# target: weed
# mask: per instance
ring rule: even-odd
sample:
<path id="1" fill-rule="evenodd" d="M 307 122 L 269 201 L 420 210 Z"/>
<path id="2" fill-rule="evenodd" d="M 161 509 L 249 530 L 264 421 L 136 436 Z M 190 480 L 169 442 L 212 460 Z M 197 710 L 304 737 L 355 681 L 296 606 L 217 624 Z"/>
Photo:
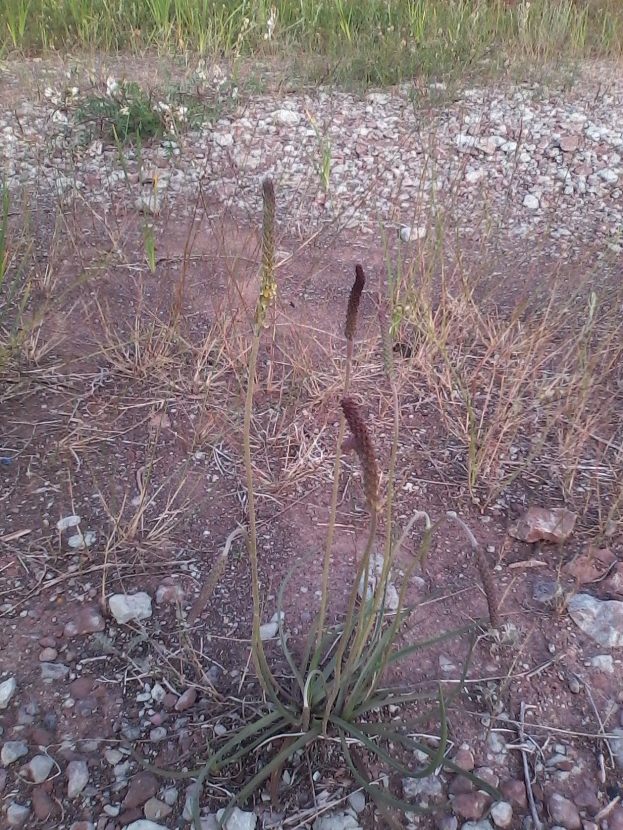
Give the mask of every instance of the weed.
<path id="1" fill-rule="evenodd" d="M 96 94 L 87 96 L 79 102 L 75 112 L 75 122 L 83 127 L 89 140 L 97 137 L 114 144 L 140 143 L 154 138 L 175 137 L 184 131 L 213 118 L 216 109 L 207 106 L 180 89 L 171 89 L 163 97 L 152 91 L 147 92 L 138 83 L 108 78 L 106 95 Z"/>

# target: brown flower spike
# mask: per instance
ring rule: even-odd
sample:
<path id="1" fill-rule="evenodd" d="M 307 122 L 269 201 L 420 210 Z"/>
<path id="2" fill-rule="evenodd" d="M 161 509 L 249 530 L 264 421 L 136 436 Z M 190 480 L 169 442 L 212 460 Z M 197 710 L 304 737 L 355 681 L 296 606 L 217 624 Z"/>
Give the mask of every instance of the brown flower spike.
<path id="1" fill-rule="evenodd" d="M 355 268 L 356 275 L 354 283 L 351 290 L 348 303 L 345 327 L 345 338 L 350 341 L 354 339 L 356 331 L 357 318 L 361 296 L 365 285 L 365 275 L 361 265 L 357 264 Z"/>
<path id="2" fill-rule="evenodd" d="M 367 507 L 372 514 L 379 509 L 378 499 L 379 477 L 373 444 L 363 418 L 355 401 L 351 398 L 346 397 L 341 400 L 341 406 L 351 431 L 355 450 L 359 458 L 363 471 L 363 484 Z"/>

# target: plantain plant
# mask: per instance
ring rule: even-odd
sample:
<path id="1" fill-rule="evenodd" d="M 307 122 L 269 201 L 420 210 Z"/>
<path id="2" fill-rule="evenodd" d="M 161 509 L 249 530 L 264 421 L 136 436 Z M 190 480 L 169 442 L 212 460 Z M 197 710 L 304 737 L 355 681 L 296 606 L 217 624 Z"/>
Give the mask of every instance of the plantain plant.
<path id="1" fill-rule="evenodd" d="M 451 511 L 433 524 L 426 513 L 416 512 L 395 541 L 392 532 L 392 491 L 399 427 L 398 397 L 385 305 L 379 301 L 379 317 L 383 334 L 384 363 L 394 402 L 393 444 L 385 498 L 381 499 L 376 451 L 361 409 L 349 392 L 358 310 L 365 283 L 364 269 L 358 264 L 346 314 L 345 335 L 347 345 L 344 384 L 323 577 L 321 605 L 304 642 L 295 651 L 284 630 L 282 611 L 285 593 L 296 571 L 304 567 L 315 552 L 311 552 L 289 570 L 278 592 L 279 643 L 290 672 L 275 678 L 260 635 L 260 589 L 251 446 L 251 420 L 258 354 L 262 335 L 276 293 L 274 232 L 275 196 L 272 180 L 263 182 L 263 253 L 261 289 L 256 307 L 248 369 L 244 432 L 244 454 L 249 501 L 248 551 L 251 563 L 253 608 L 252 656 L 266 704 L 245 725 L 222 737 L 199 767 L 179 775 L 197 779 L 192 811 L 195 830 L 201 830 L 199 799 L 203 783 L 210 775 L 253 761 L 257 753 L 270 745 L 272 754 L 267 762 L 257 766 L 242 788 L 232 797 L 218 824 L 222 827 L 235 806 L 244 804 L 260 787 L 268 783 L 273 803 L 278 804 L 277 788 L 284 765 L 319 742 L 328 741 L 339 747 L 345 766 L 392 826 L 396 826 L 390 810 L 420 812 L 425 809 L 395 796 L 374 781 L 370 769 L 381 767 L 389 774 L 409 778 L 424 778 L 443 766 L 467 778 L 499 800 L 497 790 L 446 758 L 448 725 L 445 708 L 460 695 L 469 664 L 470 647 L 461 678 L 446 698 L 440 685 L 415 691 L 385 684 L 388 672 L 412 655 L 451 638 L 477 632 L 474 624 L 399 647 L 401 628 L 414 609 L 405 602 L 410 575 L 425 556 L 437 526 L 445 519 L 457 521 L 475 546 L 475 538 Z M 369 519 L 367 542 L 353 578 L 344 621 L 333 626 L 325 623 L 330 580 L 330 560 L 336 517 L 338 482 L 342 451 L 355 450 L 363 471 L 363 488 Z M 422 519 L 425 523 L 421 544 L 405 572 L 396 601 L 388 606 L 388 589 L 392 562 L 415 522 Z M 386 530 L 382 572 L 372 590 L 368 577 L 376 562 L 377 523 L 384 501 Z M 434 748 L 413 738 L 412 734 L 431 722 L 438 724 L 438 740 Z M 396 757 L 397 746 L 410 755 L 419 750 L 429 760 L 418 770 Z M 344 440 L 347 425 L 350 435 Z"/>

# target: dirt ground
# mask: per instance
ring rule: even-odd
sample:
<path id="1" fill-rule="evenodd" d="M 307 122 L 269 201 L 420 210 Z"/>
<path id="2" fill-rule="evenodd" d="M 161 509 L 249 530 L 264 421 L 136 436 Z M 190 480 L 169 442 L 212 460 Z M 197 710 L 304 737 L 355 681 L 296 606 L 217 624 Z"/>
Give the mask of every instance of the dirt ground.
<path id="1" fill-rule="evenodd" d="M 144 258 L 139 220 L 125 212 L 115 252 L 105 225 L 79 212 L 66 215 L 60 227 L 42 205 L 34 216 L 40 238 L 53 238 L 54 300 L 38 334 L 24 345 L 22 358 L 1 381 L 0 578 L 0 678 L 17 677 L 16 700 L 0 714 L 3 740 L 25 740 L 32 749 L 44 746 L 57 765 L 36 800 L 22 761 L 3 771 L 3 802 L 44 801 L 25 826 L 62 829 L 82 820 L 113 830 L 143 816 L 141 805 L 114 810 L 125 794 L 105 751 L 121 747 L 126 737 L 157 766 L 194 768 L 216 727 L 236 723 L 231 700 L 259 701 L 249 650 L 252 616 L 249 560 L 240 539 L 235 541 L 215 591 L 190 629 L 183 621 L 231 531 L 247 522 L 247 496 L 242 453 L 246 355 L 259 274 L 259 226 L 214 206 L 193 222 L 154 219 L 157 260 L 152 274 Z M 592 546 L 609 549 L 623 563 L 620 525 L 605 527 L 603 508 L 584 496 L 601 472 L 598 463 L 577 473 L 575 495 L 565 492 L 547 454 L 490 501 L 475 503 L 467 485 L 467 450 L 447 430 L 425 372 L 409 350 L 418 348 L 413 332 L 403 324 L 395 351 L 400 393 L 400 442 L 396 471 L 395 521 L 402 527 L 416 509 L 436 517 L 454 509 L 471 528 L 488 560 L 500 600 L 501 618 L 513 636 L 500 644 L 482 625 L 467 676 L 466 689 L 449 711 L 451 755 L 465 742 L 474 753 L 476 767 L 490 767 L 503 779 L 523 779 L 516 722 L 522 702 L 529 707 L 526 723 L 537 802 L 542 805 L 553 790 L 572 798 L 582 787 L 594 793 L 585 822 L 620 794 L 621 776 L 602 737 L 619 724 L 623 670 L 618 651 L 601 648 L 576 627 L 550 585 L 578 588 L 564 567 Z M 366 415 L 384 477 L 391 450 L 391 395 L 383 373 L 375 295 L 383 283 L 387 248 L 344 232 L 337 240 L 324 236 L 305 246 L 282 231 L 278 240 L 278 309 L 261 347 L 252 432 L 264 623 L 275 613 L 279 586 L 292 565 L 300 563 L 284 600 L 285 623 L 295 641 L 305 635 L 319 604 L 344 360 L 343 321 L 356 262 L 362 263 L 369 278 L 361 308 L 351 389 Z M 400 636 L 403 644 L 488 617 L 486 601 L 469 544 L 453 525 L 444 524 L 435 535 L 425 570 L 417 567 L 407 593 L 415 608 Z M 330 622 L 341 620 L 367 527 L 360 473 L 354 454 L 344 458 L 330 582 Z M 481 290 L 508 316 L 521 296 L 539 297 L 562 268 L 568 285 L 582 280 L 583 262 L 561 265 L 546 251 L 540 258 L 519 247 L 490 250 L 489 277 L 514 269 L 524 277 Z M 250 804 L 267 824 L 286 826 L 325 789 L 338 806 L 353 784 L 329 756 L 312 758 L 321 775 L 311 779 L 305 770 L 282 787 L 283 815 L 259 796 Z M 434 681 L 451 690 L 469 649 L 468 637 L 459 637 L 410 657 L 391 680 L 409 688 Z M 532 506 L 570 508 L 579 514 L 574 533 L 564 544 L 519 542 L 507 531 Z M 109 596 L 139 591 L 158 597 L 150 620 L 121 626 L 110 615 Z M 66 765 L 87 757 L 90 781 L 80 798 L 67 799 Z M 56 524 L 66 516 L 79 515 L 81 532 L 94 534 L 88 550 L 74 551 Z M 244 780 L 243 768 L 237 781 L 213 780 L 201 805 L 216 810 Z M 422 534 L 415 526 L 399 557 L 397 571 L 408 568 Z M 601 599 L 622 599 L 611 580 L 588 586 Z M 193 687 L 199 694 L 188 710 L 174 709 L 177 696 Z M 487 739 L 492 727 L 512 748 L 496 755 Z M 165 826 L 185 826 L 179 797 Z M 358 819 L 368 828 L 380 822 L 370 804 Z M 156 683 L 168 694 L 160 702 L 142 694 Z M 620 441 L 620 427 L 609 422 L 603 441 Z M 527 809 L 516 809 L 512 827 L 522 828 Z M 405 253 L 405 267 L 420 257 L 416 244 Z M 169 735 L 160 743 L 149 736 L 163 724 Z M 614 488 L 610 471 L 605 471 L 600 492 Z M 607 670 L 594 658 L 607 653 L 614 658 Z M 67 666 L 57 674 L 41 671 L 46 664 Z M 620 271 L 603 278 L 615 290 Z M 389 240 L 389 256 L 397 257 L 397 241 Z M 30 304 L 46 297 L 42 283 Z M 284 663 L 275 645 L 275 666 Z"/>

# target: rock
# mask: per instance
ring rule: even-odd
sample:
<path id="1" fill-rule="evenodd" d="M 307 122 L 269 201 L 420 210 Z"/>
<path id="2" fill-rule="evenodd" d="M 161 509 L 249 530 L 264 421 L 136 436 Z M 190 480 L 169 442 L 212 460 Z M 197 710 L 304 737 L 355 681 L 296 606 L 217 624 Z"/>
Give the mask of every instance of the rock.
<path id="1" fill-rule="evenodd" d="M 400 230 L 400 238 L 403 242 L 407 243 L 413 240 L 420 240 L 425 238 L 427 234 L 427 228 L 424 226 L 418 226 L 414 227 L 410 226 L 403 226 Z"/>
<path id="2" fill-rule="evenodd" d="M 70 672 L 70 667 L 62 663 L 53 663 L 45 662 L 40 664 L 42 681 L 47 684 L 56 683 L 66 680 Z"/>
<path id="3" fill-rule="evenodd" d="M 594 787 L 586 786 L 580 786 L 575 792 L 573 796 L 574 803 L 579 809 L 588 808 L 595 814 L 597 813 L 600 807 L 600 802 L 596 794 Z"/>
<path id="4" fill-rule="evenodd" d="M 179 793 L 177 789 L 173 787 L 169 787 L 163 792 L 162 796 L 165 803 L 169 806 L 173 807 L 177 801 L 179 796 Z"/>
<path id="5" fill-rule="evenodd" d="M 126 830 L 167 830 L 167 827 L 148 819 L 140 819 L 127 825 Z"/>
<path id="6" fill-rule="evenodd" d="M 539 199 L 535 195 L 531 194 L 527 194 L 524 198 L 523 202 L 523 206 L 530 210 L 535 210 L 539 209 L 540 205 Z"/>
<path id="7" fill-rule="evenodd" d="M 458 826 L 458 821 L 455 815 L 442 814 L 436 818 L 436 823 L 438 830 L 457 830 Z"/>
<path id="8" fill-rule="evenodd" d="M 57 649 L 48 647 L 42 650 L 39 654 L 38 658 L 40 662 L 52 662 L 57 659 L 58 654 Z"/>
<path id="9" fill-rule="evenodd" d="M 442 785 L 438 776 L 434 775 L 430 775 L 422 778 L 402 778 L 403 795 L 405 799 L 412 798 L 422 804 L 431 800 L 437 800 L 442 794 Z"/>
<path id="10" fill-rule="evenodd" d="M 474 770 L 474 775 L 491 786 L 497 789 L 499 782 L 499 776 L 489 767 L 479 767 Z M 495 758 L 497 762 L 504 764 L 505 762 L 505 756 L 506 750 Z"/>
<path id="11" fill-rule="evenodd" d="M 234 142 L 234 136 L 230 133 L 214 133 L 213 140 L 216 145 L 222 147 L 227 147 L 232 146 Z"/>
<path id="12" fill-rule="evenodd" d="M 609 549 L 596 549 L 589 546 L 588 551 L 576 558 L 562 569 L 575 579 L 577 585 L 582 585 L 603 580 L 606 575 L 617 561 L 616 555 Z"/>
<path id="13" fill-rule="evenodd" d="M 59 531 L 59 532 L 63 532 L 68 529 L 80 525 L 82 520 L 80 516 L 76 515 L 70 515 L 62 518 L 57 522 L 56 527 Z"/>
<path id="14" fill-rule="evenodd" d="M 617 805 L 608 818 L 608 830 L 623 830 L 623 807 Z"/>
<path id="15" fill-rule="evenodd" d="M 367 601 L 371 601 L 378 590 L 383 590 L 381 583 L 382 574 L 384 566 L 384 557 L 382 553 L 371 554 L 366 597 Z M 399 596 L 396 588 L 389 578 L 386 580 L 385 593 L 385 611 L 396 611 L 399 603 Z M 363 574 L 358 589 L 358 596 L 363 598 L 365 573 Z"/>
<path id="16" fill-rule="evenodd" d="M 82 760 L 72 760 L 68 765 L 66 772 L 66 776 L 68 784 L 67 789 L 68 798 L 73 799 L 77 797 L 85 788 L 89 780 L 89 773 L 86 761 Z"/>
<path id="17" fill-rule="evenodd" d="M 360 830 L 360 826 L 355 818 L 347 813 L 338 812 L 333 814 L 325 814 L 316 819 L 313 824 L 313 830 Z"/>
<path id="18" fill-rule="evenodd" d="M 2 794 L 6 786 L 7 778 L 8 777 L 6 769 L 0 769 L 0 794 Z"/>
<path id="19" fill-rule="evenodd" d="M 165 818 L 171 814 L 173 808 L 153 797 L 148 799 L 144 805 L 144 810 L 145 818 L 152 821 L 155 821 L 162 818 Z"/>
<path id="20" fill-rule="evenodd" d="M 456 671 L 457 669 L 456 665 L 447 657 L 444 655 L 439 655 L 439 662 L 440 670 L 445 673 L 451 673 Z"/>
<path id="21" fill-rule="evenodd" d="M 618 767 L 623 770 L 623 726 L 612 728 L 610 731 L 613 737 L 610 740 L 610 746 L 614 755 Z"/>
<path id="22" fill-rule="evenodd" d="M 67 541 L 70 548 L 74 550 L 83 550 L 93 545 L 97 538 L 97 534 L 92 531 L 86 531 L 84 534 L 80 533 L 70 536 Z"/>
<path id="23" fill-rule="evenodd" d="M 469 184 L 474 184 L 476 183 L 486 176 L 486 171 L 481 168 L 476 170 L 468 171 L 465 175 L 465 181 Z"/>
<path id="24" fill-rule="evenodd" d="M 587 594 L 577 594 L 569 600 L 567 608 L 572 619 L 581 630 L 602 646 L 608 648 L 614 648 L 623 646 L 623 602 L 615 600 L 607 601 L 601 601 Z"/>
<path id="25" fill-rule="evenodd" d="M 273 118 L 274 122 L 282 126 L 296 126 L 300 123 L 301 119 L 300 114 L 288 109 L 279 109 L 273 113 Z"/>
<path id="26" fill-rule="evenodd" d="M 507 828 L 511 825 L 513 817 L 513 809 L 510 803 L 502 801 L 493 805 L 490 814 L 495 826 L 501 828 Z"/>
<path id="27" fill-rule="evenodd" d="M 183 604 L 185 600 L 185 595 L 183 587 L 178 583 L 165 579 L 158 587 L 156 591 L 156 595 L 155 599 L 157 604 Z"/>
<path id="28" fill-rule="evenodd" d="M 82 700 L 88 697 L 88 695 L 92 692 L 95 685 L 95 678 L 91 676 L 85 676 L 75 679 L 69 686 L 70 695 L 77 700 Z"/>
<path id="29" fill-rule="evenodd" d="M 32 781 L 36 784 L 41 784 L 47 779 L 54 765 L 54 761 L 50 756 L 38 754 L 34 756 L 27 765 Z"/>
<path id="30" fill-rule="evenodd" d="M 156 727 L 150 731 L 150 741 L 155 742 L 159 742 L 163 740 L 167 737 L 167 729 L 161 725 L 160 727 Z"/>
<path id="31" fill-rule="evenodd" d="M 26 823 L 30 815 L 30 809 L 26 806 L 20 805 L 14 802 L 7 808 L 7 820 L 10 827 L 19 828 L 23 827 Z"/>
<path id="32" fill-rule="evenodd" d="M 475 763 L 473 752 L 467 744 L 463 744 L 457 752 L 454 758 L 454 763 L 458 766 L 467 771 L 471 771 L 474 769 Z"/>
<path id="33" fill-rule="evenodd" d="M 22 741 L 8 741 L 4 743 L 0 752 L 0 759 L 4 767 L 8 767 L 16 761 L 28 754 L 28 746 Z"/>
<path id="34" fill-rule="evenodd" d="M 613 674 L 614 672 L 614 664 L 612 655 L 597 655 L 589 659 L 590 666 L 595 669 L 604 673 Z"/>
<path id="35" fill-rule="evenodd" d="M 132 595 L 122 594 L 114 594 L 109 599 L 109 607 L 112 614 L 118 623 L 126 623 L 132 620 L 138 621 L 150 618 L 152 614 L 152 608 L 151 597 L 145 592 L 138 592 Z"/>
<path id="36" fill-rule="evenodd" d="M 191 708 L 195 704 L 197 697 L 197 688 L 191 687 L 184 692 L 177 701 L 174 707 L 176 711 L 181 712 Z"/>
<path id="37" fill-rule="evenodd" d="M 614 170 L 607 168 L 600 170 L 598 174 L 601 179 L 608 184 L 615 184 L 618 180 L 618 173 Z"/>
<path id="38" fill-rule="evenodd" d="M 125 810 L 129 810 L 142 805 L 149 799 L 155 795 L 158 789 L 158 782 L 156 778 L 151 772 L 140 772 L 131 779 L 128 790 L 124 799 L 122 805 Z"/>
<path id="39" fill-rule="evenodd" d="M 260 637 L 262 641 L 274 638 L 277 634 L 279 630 L 279 621 L 278 612 L 276 612 L 268 623 L 266 623 L 260 626 Z"/>
<path id="40" fill-rule="evenodd" d="M 499 732 L 491 731 L 487 739 L 487 748 L 496 755 L 504 755 L 507 751 L 506 742 L 503 736 Z"/>
<path id="41" fill-rule="evenodd" d="M 501 783 L 499 788 L 506 801 L 510 803 L 512 807 L 520 812 L 527 810 L 528 805 L 525 785 L 522 781 L 515 779 L 507 779 Z"/>
<path id="42" fill-rule="evenodd" d="M 0 683 L 0 710 L 3 710 L 7 708 L 16 690 L 16 681 L 15 677 L 11 677 Z"/>
<path id="43" fill-rule="evenodd" d="M 95 826 L 92 822 L 88 821 L 77 821 L 71 825 L 69 830 L 96 830 Z"/>
<path id="44" fill-rule="evenodd" d="M 138 211 L 145 214 L 157 216 L 161 210 L 161 203 L 158 190 L 153 190 L 152 192 L 140 195 L 135 201 L 135 206 Z"/>
<path id="45" fill-rule="evenodd" d="M 558 543 L 564 542 L 570 536 L 573 531 L 577 517 L 576 514 L 564 508 L 556 508 L 550 509 L 535 507 L 531 507 L 519 520 L 516 524 L 509 529 L 509 534 L 521 541 L 531 543 L 543 540 Z"/>
<path id="46" fill-rule="evenodd" d="M 32 800 L 32 808 L 36 818 L 40 821 L 45 821 L 56 812 L 58 811 L 58 805 L 46 791 L 43 787 L 39 786 L 33 788 L 31 796 Z"/>
<path id="47" fill-rule="evenodd" d="M 488 819 L 482 819 L 478 821 L 468 821 L 463 824 L 461 830 L 493 830 L 493 827 Z"/>
<path id="48" fill-rule="evenodd" d="M 558 793 L 553 793 L 549 798 L 547 802 L 548 810 L 551 818 L 554 824 L 562 826 L 567 830 L 581 830 L 582 825 L 579 811 L 573 802 Z"/>
<path id="49" fill-rule="evenodd" d="M 481 791 L 462 794 L 456 796 L 452 803 L 452 808 L 455 813 L 463 818 L 474 820 L 482 818 L 486 808 L 491 802 L 491 797 L 487 794 Z"/>
<path id="50" fill-rule="evenodd" d="M 578 149 L 580 140 L 577 135 L 570 134 L 570 135 L 563 136 L 560 140 L 560 147 L 564 152 L 569 153 L 573 153 Z"/>
<path id="51" fill-rule="evenodd" d="M 105 626 L 105 620 L 97 608 L 89 605 L 84 605 L 76 613 L 73 619 L 68 622 L 64 628 L 64 636 L 69 639 L 91 633 L 100 632 L 104 630 Z"/>
<path id="52" fill-rule="evenodd" d="M 366 803 L 365 794 L 361 791 L 357 791 L 352 793 L 348 797 L 348 801 L 350 805 L 353 810 L 357 814 L 361 812 L 365 809 Z"/>

